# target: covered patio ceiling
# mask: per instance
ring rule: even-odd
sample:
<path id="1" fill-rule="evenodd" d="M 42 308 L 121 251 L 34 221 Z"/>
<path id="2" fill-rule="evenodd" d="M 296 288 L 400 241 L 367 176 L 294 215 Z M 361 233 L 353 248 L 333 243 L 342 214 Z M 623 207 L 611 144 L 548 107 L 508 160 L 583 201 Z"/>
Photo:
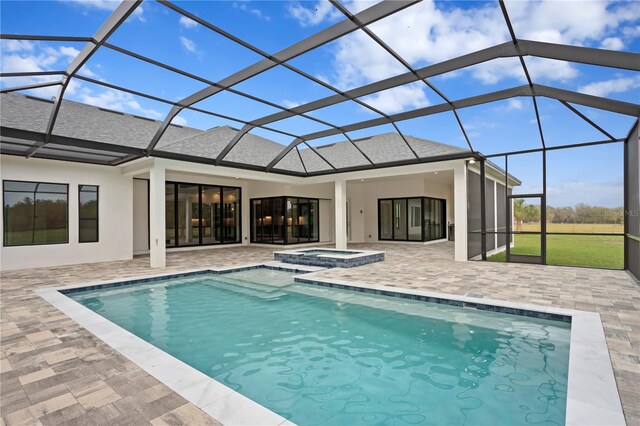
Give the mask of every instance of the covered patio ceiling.
<path id="1" fill-rule="evenodd" d="M 123 1 L 92 36 L 1 34 L 1 40 L 85 43 L 66 69 L 41 71 L 1 72 L 4 109 L 20 100 L 8 97 L 10 92 L 26 92 L 48 87 L 57 87 L 57 96 L 26 118 L 22 112 L 20 119 L 44 122 L 39 130 L 3 119 L 1 131 L 1 149 L 3 154 L 45 158 L 109 165 L 118 165 L 146 157 L 164 158 L 298 176 L 310 176 L 376 168 L 473 157 L 480 159 L 514 153 L 621 142 L 627 138 L 630 128 L 613 133 L 582 111 L 582 107 L 629 118 L 634 125 L 640 113 L 640 105 L 611 97 L 602 97 L 538 83 L 530 71 L 529 58 L 568 62 L 615 70 L 640 71 L 640 55 L 630 51 L 618 51 L 521 39 L 509 16 L 509 4 L 499 0 L 503 20 L 494 24 L 507 28 L 510 40 L 460 56 L 419 67 L 399 54 L 374 28 L 375 23 L 417 6 L 418 1 L 382 1 L 360 11 L 353 11 L 337 0 L 330 0 L 332 12 L 343 17 L 337 22 L 272 54 L 250 42 L 223 29 L 220 23 L 204 18 L 181 3 L 158 0 L 157 4 L 249 51 L 260 59 L 225 77 L 210 79 L 148 57 L 110 42 L 113 37 L 141 6 L 142 1 Z M 103 123 L 104 114 L 81 114 L 81 118 L 62 117 L 77 106 L 64 97 L 75 80 L 130 94 L 169 106 L 162 120 L 146 120 L 146 133 L 102 140 L 88 136 L 76 137 L 64 131 L 63 120 L 73 120 L 72 126 L 85 128 L 88 134 Z M 314 73 L 303 71 L 299 59 L 315 54 L 319 48 L 355 33 L 365 34 L 374 45 L 395 60 L 405 72 L 347 90 Z M 530 100 L 537 145 L 522 149 L 506 144 L 488 153 L 478 146 L 463 113 L 493 103 L 519 98 Z M 82 70 L 90 59 L 106 50 L 181 76 L 204 87 L 175 101 L 164 95 L 163 81 L 156 81 L 156 91 L 150 93 L 95 78 Z M 455 99 L 447 96 L 432 79 L 476 66 L 505 59 L 519 61 L 526 84 Z M 332 94 L 300 104 L 286 106 L 246 89 L 252 81 L 265 85 L 264 74 L 279 68 Z M 557 102 L 565 111 L 592 128 L 602 138 L 576 143 L 548 143 L 539 102 Z M 447 114 L 452 117 L 462 136 L 463 146 L 450 147 L 411 135 L 403 128 L 403 123 Z M 426 106 L 390 113 L 366 99 L 410 84 L 424 85 L 438 101 Z M 277 111 L 249 120 L 226 111 L 223 102 L 216 107 L 205 108 L 202 103 L 225 94 L 242 98 Z M 225 125 L 204 131 L 181 126 L 177 116 L 187 111 L 238 124 L 237 128 Z M 315 112 L 338 107 L 348 103 L 370 112 L 373 118 L 355 120 L 347 114 L 340 123 L 328 121 Z M 47 77 L 44 82 L 11 86 L 8 82 L 14 77 Z M 295 120 L 318 124 L 320 131 L 296 130 Z M 383 128 L 382 134 L 359 138 L 353 138 L 354 132 Z M 248 161 L 237 151 L 256 152 L 257 160 Z M 278 136 L 278 144 L 264 145 L 271 140 L 263 134 Z M 316 142 L 328 139 L 333 143 L 320 145 Z M 218 148 L 210 150 L 213 138 Z M 447 140 L 437 140 L 444 144 L 452 144 Z M 344 139 L 335 144 L 336 136 Z"/>

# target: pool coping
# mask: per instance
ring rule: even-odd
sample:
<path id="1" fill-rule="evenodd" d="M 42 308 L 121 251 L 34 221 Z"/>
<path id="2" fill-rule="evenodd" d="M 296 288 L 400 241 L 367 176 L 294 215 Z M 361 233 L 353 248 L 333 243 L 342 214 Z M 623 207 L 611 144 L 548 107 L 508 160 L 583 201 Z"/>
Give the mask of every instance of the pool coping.
<path id="1" fill-rule="evenodd" d="M 626 425 L 602 324 L 598 313 L 475 297 L 432 292 L 422 290 L 370 284 L 320 277 L 315 274 L 327 268 L 277 262 L 272 261 L 222 268 L 199 268 L 169 273 L 149 275 L 65 286 L 36 289 L 35 293 L 184 398 L 224 425 L 242 424 L 263 425 L 294 425 L 290 421 L 208 376 L 71 299 L 65 293 L 83 288 L 108 287 L 112 284 L 152 281 L 164 278 L 208 273 L 221 273 L 265 267 L 303 273 L 294 277 L 295 282 L 339 288 L 355 291 L 436 303 L 446 303 L 458 306 L 564 321 L 569 317 L 571 323 L 569 365 L 565 425 Z"/>

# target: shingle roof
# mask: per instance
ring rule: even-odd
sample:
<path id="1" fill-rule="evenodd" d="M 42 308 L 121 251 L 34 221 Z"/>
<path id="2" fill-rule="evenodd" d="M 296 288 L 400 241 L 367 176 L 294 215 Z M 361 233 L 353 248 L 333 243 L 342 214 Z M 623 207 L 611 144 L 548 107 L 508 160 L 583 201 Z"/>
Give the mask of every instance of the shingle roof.
<path id="1" fill-rule="evenodd" d="M 336 169 L 374 164 L 379 164 L 412 159 L 416 156 L 423 158 L 443 155 L 470 152 L 464 149 L 432 141 L 405 135 L 406 141 L 397 133 L 384 133 L 350 142 L 345 140 L 328 145 L 316 147 L 317 155 L 313 150 L 300 146 L 300 156 L 295 148 L 280 160 L 273 168 L 303 173 L 330 170 L 329 161 Z M 161 123 L 158 121 L 67 100 L 63 100 L 53 134 L 79 139 L 145 149 Z M 158 151 L 215 159 L 239 130 L 226 126 L 216 127 L 205 131 L 189 127 L 171 125 L 156 147 Z M 54 104 L 50 101 L 14 93 L 1 94 L 1 126 L 41 133 L 45 131 Z M 283 145 L 251 133 L 246 133 L 225 157 L 225 161 L 265 167 L 283 150 Z"/>
<path id="2" fill-rule="evenodd" d="M 159 127 L 161 122 L 145 118 L 63 99 L 53 133 L 57 135 L 69 137 L 132 147 L 145 148 Z M 14 93 L 1 94 L 1 116 L 2 126 L 44 133 L 46 129 L 53 105 L 52 101 Z M 193 128 L 170 125 L 166 135 L 162 141 L 168 141 L 182 139 L 203 132 Z"/>

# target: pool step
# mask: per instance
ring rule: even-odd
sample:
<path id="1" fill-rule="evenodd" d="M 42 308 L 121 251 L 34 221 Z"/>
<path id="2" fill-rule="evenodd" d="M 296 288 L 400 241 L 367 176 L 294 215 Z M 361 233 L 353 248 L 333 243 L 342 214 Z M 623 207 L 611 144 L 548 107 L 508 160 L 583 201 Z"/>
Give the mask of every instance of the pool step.
<path id="1" fill-rule="evenodd" d="M 261 291 L 268 292 L 276 291 L 284 287 L 289 287 L 294 282 L 286 283 L 272 283 L 268 282 L 268 278 L 260 278 L 261 282 L 257 283 L 255 282 L 256 278 L 241 278 L 230 275 L 222 275 L 217 278 L 224 281 L 228 281 L 232 282 L 237 283 L 241 285 Z"/>
<path id="2" fill-rule="evenodd" d="M 272 287 L 255 284 L 242 280 L 241 280 L 223 276 L 216 277 L 216 282 L 224 285 L 217 285 L 216 287 L 264 299 L 276 299 L 286 294 L 277 287 Z"/>

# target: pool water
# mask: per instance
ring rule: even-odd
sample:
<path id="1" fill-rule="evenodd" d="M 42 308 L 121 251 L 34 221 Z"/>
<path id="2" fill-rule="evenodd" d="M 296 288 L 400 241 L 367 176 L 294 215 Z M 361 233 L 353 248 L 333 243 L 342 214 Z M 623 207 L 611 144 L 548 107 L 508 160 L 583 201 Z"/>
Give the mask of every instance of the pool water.
<path id="1" fill-rule="evenodd" d="M 73 299 L 218 381 L 300 425 L 417 424 L 497 425 L 502 424 L 563 424 L 565 416 L 570 327 L 567 323 L 373 295 L 303 284 L 294 284 L 291 272 L 255 269 L 221 275 L 205 275 L 70 294 Z"/>

